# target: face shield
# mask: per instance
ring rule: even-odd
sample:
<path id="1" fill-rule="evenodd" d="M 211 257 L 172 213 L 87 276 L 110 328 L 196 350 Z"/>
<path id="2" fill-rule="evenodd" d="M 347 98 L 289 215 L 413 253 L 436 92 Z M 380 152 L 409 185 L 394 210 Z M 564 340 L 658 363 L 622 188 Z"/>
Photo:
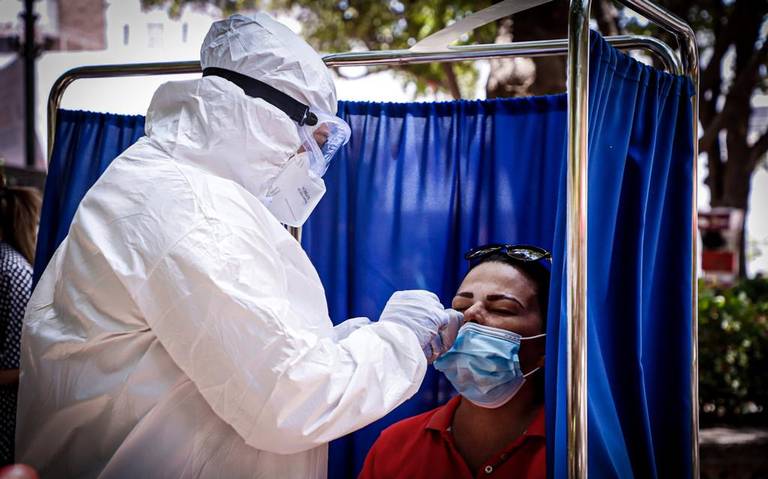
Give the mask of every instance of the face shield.
<path id="1" fill-rule="evenodd" d="M 273 180 L 265 196 L 262 200 L 265 205 L 280 222 L 297 228 L 304 223 L 326 191 L 322 177 L 327 170 L 333 156 L 348 142 L 351 132 L 350 128 L 345 121 L 327 112 L 311 110 L 309 106 L 265 83 L 234 71 L 212 67 L 203 70 L 203 76 L 216 76 L 224 78 L 236 84 L 249 96 L 262 99 L 286 113 L 295 123 L 302 144 L 294 155 L 286 161 L 282 170 Z"/>

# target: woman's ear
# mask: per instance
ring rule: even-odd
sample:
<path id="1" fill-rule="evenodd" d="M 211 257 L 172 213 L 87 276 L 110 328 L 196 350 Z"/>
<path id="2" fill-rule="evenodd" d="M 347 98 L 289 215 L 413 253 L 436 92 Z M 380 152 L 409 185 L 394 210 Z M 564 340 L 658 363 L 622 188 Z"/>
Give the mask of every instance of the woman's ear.
<path id="1" fill-rule="evenodd" d="M 539 359 L 536 364 L 537 367 L 542 368 L 544 367 L 545 363 L 545 355 L 542 355 Z"/>

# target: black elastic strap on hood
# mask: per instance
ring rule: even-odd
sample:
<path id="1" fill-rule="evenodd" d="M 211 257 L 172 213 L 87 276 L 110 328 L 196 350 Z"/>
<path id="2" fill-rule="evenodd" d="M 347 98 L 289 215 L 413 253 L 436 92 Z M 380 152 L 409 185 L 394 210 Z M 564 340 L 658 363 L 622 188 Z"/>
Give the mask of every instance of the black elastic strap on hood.
<path id="1" fill-rule="evenodd" d="M 317 116 L 311 112 L 309 107 L 301 102 L 273 87 L 263 82 L 237 72 L 225 69 L 214 67 L 208 67 L 203 70 L 203 76 L 217 76 L 226 79 L 240 87 L 248 96 L 256 98 L 261 98 L 284 112 L 293 120 L 301 126 L 306 125 L 313 126 L 317 124 L 318 120 Z"/>

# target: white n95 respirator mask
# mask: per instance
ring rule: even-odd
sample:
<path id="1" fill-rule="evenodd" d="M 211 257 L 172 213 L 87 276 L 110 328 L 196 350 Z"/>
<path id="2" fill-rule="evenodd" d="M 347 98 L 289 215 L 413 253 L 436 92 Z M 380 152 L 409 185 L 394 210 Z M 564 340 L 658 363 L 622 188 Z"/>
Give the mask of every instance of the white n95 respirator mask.
<path id="1" fill-rule="evenodd" d="M 310 169 L 312 154 L 305 151 L 297 154 L 290 158 L 271 184 L 263 200 L 267 208 L 281 223 L 295 227 L 302 226 L 316 206 L 326 191 L 325 182 Z"/>

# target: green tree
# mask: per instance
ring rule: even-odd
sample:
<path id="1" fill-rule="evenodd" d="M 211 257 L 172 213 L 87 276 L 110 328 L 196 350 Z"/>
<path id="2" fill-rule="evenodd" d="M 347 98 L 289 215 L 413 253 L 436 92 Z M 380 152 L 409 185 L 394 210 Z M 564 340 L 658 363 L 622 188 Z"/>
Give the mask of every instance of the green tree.
<path id="1" fill-rule="evenodd" d="M 493 3 L 488 0 L 473 1 L 469 0 L 446 1 L 440 0 L 393 1 L 301 0 L 273 0 L 272 5 L 279 10 L 297 12 L 305 36 L 318 50 L 326 52 L 341 52 L 357 49 L 375 50 L 390 49 L 407 49 L 421 39 L 469 13 L 487 7 Z M 449 92 L 456 98 L 460 98 L 463 90 L 468 90 L 477 80 L 477 70 L 472 62 L 453 64 L 424 64 L 396 67 L 406 82 L 415 82 L 418 92 L 422 93 L 430 87 Z M 492 43 L 496 35 L 497 25 L 493 24 L 470 33 L 461 43 Z M 381 68 L 371 68 L 369 73 L 378 72 Z"/>
<path id="2" fill-rule="evenodd" d="M 212 4 L 219 8 L 226 16 L 240 11 L 256 8 L 259 4 L 258 0 L 141 0 L 141 4 L 144 9 L 161 8 L 168 10 L 169 14 L 172 18 L 178 18 L 184 7 L 189 6 Z"/>

